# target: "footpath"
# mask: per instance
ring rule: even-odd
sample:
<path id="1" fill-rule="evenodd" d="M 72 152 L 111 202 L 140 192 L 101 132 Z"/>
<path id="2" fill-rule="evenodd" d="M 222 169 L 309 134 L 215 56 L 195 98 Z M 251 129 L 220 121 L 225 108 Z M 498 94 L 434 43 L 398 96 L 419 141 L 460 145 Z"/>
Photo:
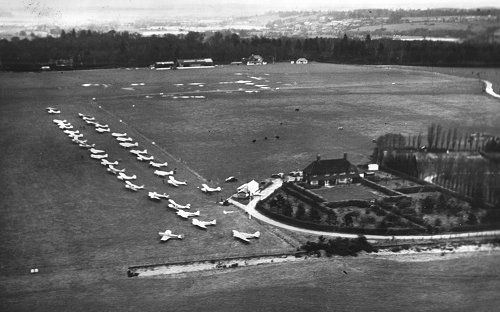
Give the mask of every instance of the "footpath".
<path id="1" fill-rule="evenodd" d="M 283 223 L 270 218 L 262 214 L 255 208 L 258 202 L 265 199 L 277 189 L 281 187 L 283 182 L 281 179 L 275 179 L 272 184 L 255 196 L 252 199 L 247 205 L 242 204 L 230 198 L 228 200 L 230 203 L 246 212 L 251 217 L 277 227 L 292 231 L 319 236 L 333 237 L 352 238 L 358 237 L 358 234 L 352 234 L 324 231 L 319 231 L 301 228 Z M 373 235 L 363 235 L 370 240 L 437 240 L 461 238 L 482 237 L 489 237 L 500 236 L 500 230 L 493 230 L 491 231 L 474 232 L 449 234 L 429 235 L 403 235 L 395 236 Z"/>

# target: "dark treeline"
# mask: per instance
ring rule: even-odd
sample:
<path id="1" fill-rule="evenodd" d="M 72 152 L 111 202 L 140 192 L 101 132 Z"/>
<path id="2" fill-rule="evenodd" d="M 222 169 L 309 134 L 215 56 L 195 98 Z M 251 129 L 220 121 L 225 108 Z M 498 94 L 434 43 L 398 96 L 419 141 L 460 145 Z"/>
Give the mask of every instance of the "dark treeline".
<path id="1" fill-rule="evenodd" d="M 371 40 L 369 35 L 363 40 L 348 38 L 313 38 L 305 39 L 284 37 L 276 39 L 262 37 L 242 38 L 234 33 L 204 33 L 190 32 L 185 35 L 172 35 L 144 37 L 136 33 L 110 31 L 105 33 L 87 30 L 62 32 L 60 37 L 35 38 L 31 40 L 15 38 L 11 40 L 0 40 L 0 62 L 4 70 L 33 70 L 54 60 L 62 59 L 71 60 L 74 68 L 83 68 L 147 66 L 155 62 L 179 59 L 212 57 L 216 64 L 225 64 L 248 57 L 252 54 L 259 54 L 268 62 L 294 60 L 302 56 L 314 61 L 362 64 L 392 64 L 449 66 L 453 65 L 468 66 L 500 66 L 500 44 L 482 44 L 421 41 L 402 41 L 387 39 Z"/>

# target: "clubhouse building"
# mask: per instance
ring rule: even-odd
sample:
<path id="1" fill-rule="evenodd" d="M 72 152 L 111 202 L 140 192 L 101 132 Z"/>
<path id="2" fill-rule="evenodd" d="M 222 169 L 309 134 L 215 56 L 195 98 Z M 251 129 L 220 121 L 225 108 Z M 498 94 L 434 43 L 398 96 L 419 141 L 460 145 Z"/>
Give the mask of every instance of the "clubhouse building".
<path id="1" fill-rule="evenodd" d="M 318 154 L 317 159 L 307 166 L 303 171 L 303 181 L 304 183 L 314 187 L 320 187 L 324 186 L 327 187 L 339 184 L 349 184 L 355 182 L 359 179 L 359 174 L 357 168 L 347 160 L 347 154 L 345 153 L 343 158 L 322 160 Z"/>

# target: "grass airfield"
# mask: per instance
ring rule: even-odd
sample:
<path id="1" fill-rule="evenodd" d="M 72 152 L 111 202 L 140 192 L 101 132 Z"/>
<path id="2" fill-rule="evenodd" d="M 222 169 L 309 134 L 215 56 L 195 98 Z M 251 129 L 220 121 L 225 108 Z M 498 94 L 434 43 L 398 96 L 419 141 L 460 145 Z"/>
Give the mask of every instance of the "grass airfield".
<path id="1" fill-rule="evenodd" d="M 499 102 L 483 94 L 480 80 L 384 67 L 313 64 L 302 66 L 279 64 L 259 67 L 221 67 L 209 70 L 161 71 L 126 69 L 36 73 L 0 73 L 0 129 L 3 152 L 0 156 L 1 181 L 0 260 L 2 310 L 66 310 L 69 305 L 78 310 L 123 310 L 123 302 L 129 303 L 129 310 L 154 310 L 175 303 L 179 310 L 198 310 L 208 301 L 216 311 L 218 303 L 256 301 L 269 302 L 263 290 L 281 286 L 284 298 L 290 299 L 285 282 L 274 283 L 265 268 L 249 268 L 215 275 L 203 274 L 198 278 L 189 275 L 148 280 L 126 278 L 126 268 L 132 265 L 292 251 L 305 237 L 259 224 L 234 207 L 218 207 L 219 195 L 205 195 L 196 188 L 206 179 L 211 185 L 225 188 L 220 196 L 229 196 L 238 184 L 224 184 L 223 179 L 233 174 L 242 182 L 268 177 L 270 173 L 304 168 L 319 152 L 324 158 L 339 157 L 346 151 L 353 162 L 366 160 L 372 147 L 371 139 L 387 132 L 416 133 L 434 122 L 496 133 L 500 124 Z M 217 219 L 217 227 L 199 230 L 166 207 L 166 202 L 156 203 L 147 199 L 147 191 L 131 192 L 83 149 L 79 148 L 51 120 L 55 118 L 67 119 L 97 148 L 107 150 L 110 161 L 117 160 L 149 190 L 167 193 L 180 204 L 191 202 L 194 211 L 200 210 L 203 220 Z M 163 183 L 145 163 L 138 162 L 107 133 L 101 135 L 78 118 L 78 113 L 93 115 L 101 124 L 109 124 L 112 132 L 126 132 L 159 161 L 169 161 L 169 170 L 177 168 L 177 180 L 188 180 L 188 186 L 175 189 Z M 313 293 L 324 284 L 318 279 L 293 276 L 298 270 L 289 264 L 271 270 L 269 274 L 291 280 L 290 294 Z M 231 229 L 263 232 L 261 239 L 246 245 L 231 238 Z M 168 228 L 187 237 L 160 244 L 157 232 Z M 351 267 L 348 260 L 343 259 L 331 263 L 325 262 L 321 268 L 334 279 L 338 277 L 332 268 Z M 230 293 L 227 283 L 239 288 L 235 301 L 226 301 Z M 255 273 L 259 276 L 267 287 L 260 289 L 250 277 Z M 61 115 L 47 115 L 46 106 L 59 107 Z M 31 267 L 39 267 L 40 275 L 29 275 Z M 367 279 L 374 281 L 386 271 L 382 270 Z M 355 283 L 342 285 L 356 293 Z M 308 299 L 297 303 L 302 309 L 308 306 Z M 236 213 L 223 215 L 224 208 Z M 375 294 L 365 289 L 362 293 L 368 296 Z M 369 265 L 365 264 L 355 262 L 352 267 Z M 195 299 L 199 290 L 204 296 Z M 479 263 L 490 263 L 489 257 Z M 230 310 L 227 304 L 219 310 Z M 333 295 L 341 288 L 333 287 Z"/>

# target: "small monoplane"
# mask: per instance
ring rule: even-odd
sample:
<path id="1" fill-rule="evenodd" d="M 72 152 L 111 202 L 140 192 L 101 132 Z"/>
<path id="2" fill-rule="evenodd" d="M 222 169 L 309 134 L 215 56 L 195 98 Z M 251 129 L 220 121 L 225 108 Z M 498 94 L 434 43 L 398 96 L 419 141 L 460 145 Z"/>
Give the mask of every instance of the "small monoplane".
<path id="1" fill-rule="evenodd" d="M 127 136 L 127 133 L 112 133 L 112 136 L 117 137 L 123 137 Z"/>
<path id="2" fill-rule="evenodd" d="M 93 154 L 97 154 L 106 153 L 104 152 L 106 151 L 93 148 L 90 148 L 90 152 Z"/>
<path id="3" fill-rule="evenodd" d="M 103 125 L 97 122 L 95 123 L 95 127 L 100 128 L 109 128 L 109 125 L 105 124 L 107 125 Z"/>
<path id="4" fill-rule="evenodd" d="M 60 114 L 61 112 L 60 110 L 54 109 L 50 108 L 52 109 L 48 109 L 47 112 L 50 114 Z"/>
<path id="5" fill-rule="evenodd" d="M 100 160 L 101 159 L 107 158 L 108 156 L 108 154 L 91 154 L 90 157 L 96 159 Z"/>
<path id="6" fill-rule="evenodd" d="M 116 140 L 120 142 L 131 142 L 134 140 L 130 137 L 116 137 Z"/>
<path id="7" fill-rule="evenodd" d="M 105 166 L 111 166 L 120 164 L 118 162 L 118 161 L 111 162 L 106 159 L 102 159 L 104 160 L 101 160 L 101 164 Z"/>
<path id="8" fill-rule="evenodd" d="M 210 187 L 206 184 L 202 184 L 202 187 L 200 189 L 202 192 L 207 193 L 220 192 L 222 190 L 220 186 L 216 188 L 212 188 Z"/>
<path id="9" fill-rule="evenodd" d="M 128 176 L 122 172 L 119 172 L 117 178 L 120 180 L 133 180 L 137 179 L 137 176 L 136 175 Z"/>
<path id="10" fill-rule="evenodd" d="M 168 166 L 168 163 L 167 162 L 161 163 L 155 163 L 157 162 L 150 161 L 150 166 L 157 168 L 159 168 Z"/>
<path id="11" fill-rule="evenodd" d="M 168 199 L 170 196 L 165 193 L 161 194 L 156 192 L 148 192 L 148 195 L 150 199 L 161 200 L 163 198 Z"/>
<path id="12" fill-rule="evenodd" d="M 162 177 L 170 176 L 174 174 L 174 172 L 172 171 L 167 171 L 155 170 L 154 173 L 156 175 Z"/>
<path id="13" fill-rule="evenodd" d="M 147 149 L 145 149 L 141 151 L 142 150 L 138 150 L 132 149 L 134 150 L 130 150 L 130 153 L 137 155 L 143 154 L 147 154 Z"/>
<path id="14" fill-rule="evenodd" d="M 73 130 L 75 131 L 71 130 L 65 130 L 63 131 L 65 134 L 72 135 L 80 134 L 79 130 Z"/>
<path id="15" fill-rule="evenodd" d="M 95 121 L 95 117 L 83 116 L 82 119 L 88 121 Z"/>
<path id="16" fill-rule="evenodd" d="M 97 127 L 95 130 L 100 133 L 109 132 L 110 132 L 110 128 L 105 128 Z"/>
<path id="17" fill-rule="evenodd" d="M 233 234 L 233 237 L 240 239 L 248 243 L 250 242 L 249 239 L 252 238 L 259 238 L 260 236 L 260 232 L 258 231 L 252 234 L 253 233 L 248 233 L 240 232 L 236 230 L 232 230 Z"/>
<path id="18" fill-rule="evenodd" d="M 180 181 L 176 180 L 173 176 L 169 176 L 169 180 L 167 182 L 172 185 L 176 186 L 183 185 L 187 185 L 187 182 L 185 181 Z"/>
<path id="19" fill-rule="evenodd" d="M 211 221 L 202 221 L 195 218 L 196 219 L 192 219 L 192 224 L 201 228 L 206 229 L 208 228 L 205 226 L 211 225 L 215 226 L 216 225 L 216 221 L 215 219 Z"/>
<path id="20" fill-rule="evenodd" d="M 188 219 L 189 217 L 200 216 L 200 211 L 192 212 L 190 212 L 182 210 L 177 210 L 176 213 L 179 216 L 185 219 Z"/>
<path id="21" fill-rule="evenodd" d="M 149 156 L 149 157 L 142 154 L 138 154 L 137 156 L 137 160 L 140 161 L 149 161 L 154 159 L 154 156 Z"/>
<path id="22" fill-rule="evenodd" d="M 95 144 L 90 145 L 86 143 L 79 143 L 79 147 L 84 148 L 91 148 L 95 146 Z"/>
<path id="23" fill-rule="evenodd" d="M 231 176 L 227 178 L 226 177 L 225 182 L 228 183 L 232 182 L 236 182 L 239 180 L 233 176 Z"/>
<path id="24" fill-rule="evenodd" d="M 133 143 L 125 142 L 123 143 L 119 143 L 120 146 L 127 148 L 134 147 L 134 146 L 137 147 L 138 145 L 138 143 L 137 142 Z"/>
<path id="25" fill-rule="evenodd" d="M 172 238 L 183 239 L 184 236 L 181 234 L 179 235 L 173 234 L 171 230 L 167 230 L 164 232 L 159 232 L 159 234 L 161 237 L 161 241 L 165 242 Z"/>
<path id="26" fill-rule="evenodd" d="M 190 204 L 182 205 L 179 204 L 174 201 L 175 200 L 169 199 L 169 203 L 168 206 L 169 208 L 178 209 L 190 209 L 191 205 Z"/>
<path id="27" fill-rule="evenodd" d="M 133 191 L 137 191 L 141 189 L 144 189 L 144 185 L 139 186 L 134 184 L 129 181 L 125 181 L 125 187 Z"/>
<path id="28" fill-rule="evenodd" d="M 108 166 L 107 171 L 112 173 L 116 175 L 117 174 L 123 173 L 127 170 L 125 168 L 121 169 L 118 169 L 113 166 L 114 165 L 109 165 L 109 168 Z"/>

